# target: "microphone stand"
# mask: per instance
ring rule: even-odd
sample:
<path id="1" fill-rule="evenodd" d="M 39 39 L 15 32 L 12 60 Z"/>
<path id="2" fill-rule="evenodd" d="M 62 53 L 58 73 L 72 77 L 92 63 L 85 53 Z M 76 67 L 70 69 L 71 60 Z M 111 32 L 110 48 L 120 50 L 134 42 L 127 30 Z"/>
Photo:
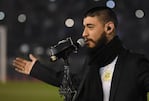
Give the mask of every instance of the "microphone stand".
<path id="1" fill-rule="evenodd" d="M 68 53 L 65 53 L 63 58 L 64 62 L 64 75 L 62 81 L 62 83 L 59 90 L 61 96 L 62 95 L 64 97 L 64 101 L 74 101 L 76 96 L 77 92 L 74 88 L 72 84 L 71 78 L 70 75 L 70 69 L 68 57 L 69 56 Z"/>

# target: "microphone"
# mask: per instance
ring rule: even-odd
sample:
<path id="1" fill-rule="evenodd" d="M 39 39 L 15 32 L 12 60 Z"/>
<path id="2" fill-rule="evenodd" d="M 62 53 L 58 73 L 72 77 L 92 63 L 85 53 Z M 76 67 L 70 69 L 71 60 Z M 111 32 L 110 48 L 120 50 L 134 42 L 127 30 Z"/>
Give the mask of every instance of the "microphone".
<path id="1" fill-rule="evenodd" d="M 85 44 L 85 40 L 82 38 L 78 39 L 77 42 L 74 43 L 72 39 L 70 38 L 72 37 L 69 37 L 64 40 L 59 41 L 56 45 L 52 46 L 49 50 L 50 58 L 51 61 L 53 62 L 60 58 L 64 58 L 68 57 L 68 55 L 72 52 L 77 53 L 78 49 L 79 48 L 84 46 Z"/>

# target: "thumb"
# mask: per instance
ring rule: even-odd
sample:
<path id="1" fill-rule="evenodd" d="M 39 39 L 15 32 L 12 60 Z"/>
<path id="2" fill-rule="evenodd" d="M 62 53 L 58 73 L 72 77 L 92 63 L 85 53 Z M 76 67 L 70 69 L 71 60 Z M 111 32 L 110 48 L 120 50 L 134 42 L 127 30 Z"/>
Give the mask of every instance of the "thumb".
<path id="1" fill-rule="evenodd" d="M 29 58 L 33 61 L 34 61 L 34 62 L 38 59 L 31 54 L 29 54 Z"/>

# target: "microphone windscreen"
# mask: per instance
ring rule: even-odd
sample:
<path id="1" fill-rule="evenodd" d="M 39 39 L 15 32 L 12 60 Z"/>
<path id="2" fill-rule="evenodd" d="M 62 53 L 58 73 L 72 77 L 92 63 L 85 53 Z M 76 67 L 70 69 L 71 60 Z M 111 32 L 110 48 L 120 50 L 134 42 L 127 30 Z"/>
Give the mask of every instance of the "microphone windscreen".
<path id="1" fill-rule="evenodd" d="M 77 40 L 77 42 L 81 47 L 85 46 L 85 40 L 82 38 L 81 38 Z"/>

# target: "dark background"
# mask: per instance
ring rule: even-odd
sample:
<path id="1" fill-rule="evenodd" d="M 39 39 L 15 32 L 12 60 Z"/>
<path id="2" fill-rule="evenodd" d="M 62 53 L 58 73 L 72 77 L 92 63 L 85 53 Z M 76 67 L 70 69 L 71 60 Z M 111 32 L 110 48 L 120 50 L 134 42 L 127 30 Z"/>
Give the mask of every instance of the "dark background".
<path id="1" fill-rule="evenodd" d="M 96 6 L 106 5 L 108 0 L 0 0 L 0 11 L 5 12 L 5 18 L 2 20 L 0 20 L 0 25 L 5 26 L 7 29 L 7 69 L 8 79 L 22 79 L 22 75 L 16 73 L 12 67 L 12 61 L 15 57 L 19 56 L 24 58 L 28 58 L 28 54 L 31 53 L 40 58 L 46 64 L 50 67 L 54 68 L 63 67 L 62 61 L 58 61 L 55 63 L 50 63 L 49 60 L 48 49 L 52 45 L 56 44 L 58 41 L 70 36 L 75 40 L 82 36 L 81 35 L 83 30 L 82 23 L 82 17 L 84 12 L 90 8 Z M 115 7 L 112 9 L 117 13 L 119 22 L 118 33 L 117 33 L 123 42 L 125 46 L 133 51 L 145 54 L 149 58 L 149 46 L 148 48 L 149 40 L 149 30 L 148 26 L 149 20 L 149 1 L 145 0 L 115 0 Z M 72 55 L 71 65 L 73 65 L 72 71 L 77 70 L 82 61 L 77 60 L 84 57 L 80 54 L 75 54 L 77 55 Z M 65 20 L 69 18 L 74 19 L 74 26 L 68 28 L 65 24 Z M 136 10 L 141 10 L 145 13 L 143 17 L 139 18 L 135 15 Z M 19 22 L 18 17 L 22 14 L 26 15 L 26 19 L 25 22 Z"/>

